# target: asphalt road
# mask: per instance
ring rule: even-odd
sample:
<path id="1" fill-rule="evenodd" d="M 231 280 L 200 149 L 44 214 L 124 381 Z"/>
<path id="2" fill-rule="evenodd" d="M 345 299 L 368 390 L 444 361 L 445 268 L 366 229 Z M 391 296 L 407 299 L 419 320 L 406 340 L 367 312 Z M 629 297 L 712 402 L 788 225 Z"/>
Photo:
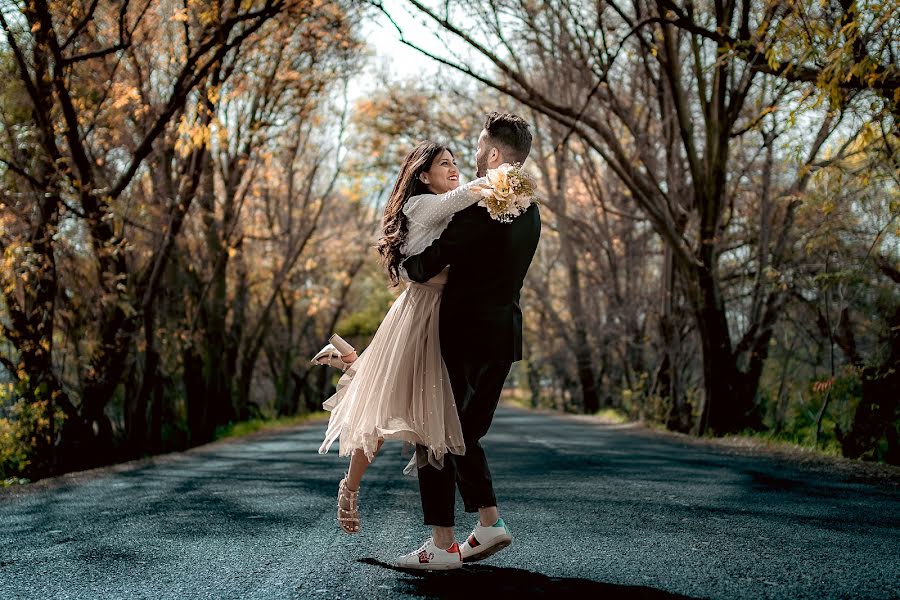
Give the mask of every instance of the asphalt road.
<path id="1" fill-rule="evenodd" d="M 204 447 L 142 463 L 66 477 L 0 493 L 0 598 L 349 598 L 382 599 L 439 597 L 494 598 L 710 597 L 715 598 L 896 598 L 900 593 L 900 489 L 896 482 L 866 483 L 827 469 L 805 467 L 769 457 L 741 456 L 630 427 L 602 425 L 575 418 L 501 409 L 485 442 L 492 463 L 501 510 L 515 537 L 511 547 L 488 560 L 448 574 L 408 574 L 389 567 L 394 555 L 415 549 L 428 533 L 421 523 L 417 484 L 400 473 L 407 460 L 398 444 L 388 444 L 368 472 L 361 491 L 363 533 L 350 537 L 338 529 L 333 508 L 344 461 L 335 454 L 317 455 L 323 423 Z M 463 538 L 475 522 L 458 505 L 458 538 Z"/>

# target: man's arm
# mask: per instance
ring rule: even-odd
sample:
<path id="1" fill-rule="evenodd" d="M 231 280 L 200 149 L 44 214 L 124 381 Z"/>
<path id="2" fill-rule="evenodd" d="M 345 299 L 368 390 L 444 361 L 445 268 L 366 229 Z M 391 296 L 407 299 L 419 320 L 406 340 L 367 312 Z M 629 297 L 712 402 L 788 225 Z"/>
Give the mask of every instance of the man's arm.
<path id="1" fill-rule="evenodd" d="M 483 228 L 483 222 L 477 218 L 485 209 L 473 206 L 456 214 L 440 237 L 421 253 L 407 258 L 402 264 L 411 280 L 418 282 L 425 282 L 439 273 L 447 266 L 453 264 L 461 252 L 470 246 Z"/>

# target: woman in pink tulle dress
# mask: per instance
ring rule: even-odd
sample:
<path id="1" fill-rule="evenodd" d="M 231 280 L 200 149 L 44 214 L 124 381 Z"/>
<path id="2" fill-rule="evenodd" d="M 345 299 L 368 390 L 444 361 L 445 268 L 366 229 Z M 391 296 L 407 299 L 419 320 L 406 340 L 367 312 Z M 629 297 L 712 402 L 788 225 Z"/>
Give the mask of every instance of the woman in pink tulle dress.
<path id="1" fill-rule="evenodd" d="M 441 356 L 438 321 L 442 290 L 447 278 L 447 270 L 423 284 L 410 282 L 400 265 L 405 257 L 420 253 L 442 234 L 455 213 L 479 201 L 484 178 L 459 187 L 459 171 L 448 147 L 424 141 L 407 155 L 386 207 L 378 250 L 393 285 L 404 283 L 408 286 L 392 305 L 366 350 L 357 357 L 351 346 L 337 336 L 313 360 L 320 364 L 331 364 L 345 369 L 334 395 L 323 404 L 331 414 L 325 438 L 318 452 L 323 453 L 339 438 L 340 456 L 351 456 L 349 470 L 339 484 L 337 519 L 342 529 L 348 533 L 359 532 L 358 492 L 362 476 L 385 439 L 397 439 L 427 448 L 427 462 L 441 469 L 446 453 L 465 454 L 465 445 L 447 371 Z M 415 455 L 405 471 L 416 472 Z"/>

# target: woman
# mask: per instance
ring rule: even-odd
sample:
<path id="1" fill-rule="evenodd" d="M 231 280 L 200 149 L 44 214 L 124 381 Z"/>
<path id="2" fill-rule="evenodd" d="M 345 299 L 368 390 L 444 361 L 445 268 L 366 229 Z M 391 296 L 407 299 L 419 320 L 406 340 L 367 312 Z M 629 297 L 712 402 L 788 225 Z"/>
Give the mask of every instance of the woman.
<path id="1" fill-rule="evenodd" d="M 337 336 L 313 359 L 320 364 L 332 364 L 345 369 L 334 394 L 323 406 L 332 413 L 320 452 L 325 454 L 335 439 L 340 438 L 340 456 L 351 455 L 348 473 L 339 485 L 337 519 L 346 533 L 357 533 L 360 529 L 358 506 L 358 489 L 363 474 L 385 439 L 397 439 L 427 447 L 427 462 L 441 469 L 446 453 L 464 454 L 465 446 L 448 375 L 441 356 L 438 318 L 442 290 L 447 278 L 447 269 L 424 284 L 410 283 L 393 304 L 365 352 L 356 357 L 352 347 Z M 393 285 L 406 280 L 401 264 L 405 257 L 420 253 L 442 234 L 455 213 L 479 201 L 484 178 L 459 187 L 459 170 L 449 148 L 427 141 L 421 143 L 407 155 L 385 209 L 382 236 L 376 246 Z M 416 469 L 414 456 L 405 472 Z"/>

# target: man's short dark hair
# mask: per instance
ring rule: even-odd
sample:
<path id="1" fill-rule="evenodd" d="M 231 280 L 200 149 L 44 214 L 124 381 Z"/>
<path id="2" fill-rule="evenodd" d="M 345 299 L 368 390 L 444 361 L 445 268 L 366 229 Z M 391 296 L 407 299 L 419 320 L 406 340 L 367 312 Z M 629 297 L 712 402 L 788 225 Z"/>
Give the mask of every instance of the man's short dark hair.
<path id="1" fill-rule="evenodd" d="M 483 128 L 486 130 L 491 143 L 499 147 L 505 159 L 510 162 L 517 163 L 523 163 L 528 156 L 531 148 L 532 136 L 529 125 L 525 120 L 515 114 L 507 113 L 500 113 L 495 111 L 486 115 Z"/>

